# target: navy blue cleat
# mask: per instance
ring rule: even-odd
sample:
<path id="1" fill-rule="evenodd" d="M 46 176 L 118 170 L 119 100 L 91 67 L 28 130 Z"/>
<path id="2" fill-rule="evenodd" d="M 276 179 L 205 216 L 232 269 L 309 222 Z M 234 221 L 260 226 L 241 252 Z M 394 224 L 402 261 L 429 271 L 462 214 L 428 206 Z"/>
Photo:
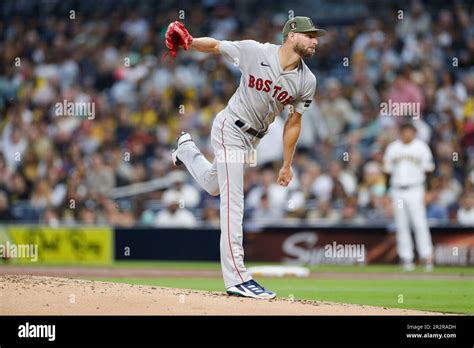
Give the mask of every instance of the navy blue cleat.
<path id="1" fill-rule="evenodd" d="M 227 294 L 233 296 L 246 297 L 264 299 L 272 299 L 276 297 L 276 293 L 266 289 L 259 285 L 255 280 L 252 279 L 248 281 L 231 287 L 227 289 Z"/>

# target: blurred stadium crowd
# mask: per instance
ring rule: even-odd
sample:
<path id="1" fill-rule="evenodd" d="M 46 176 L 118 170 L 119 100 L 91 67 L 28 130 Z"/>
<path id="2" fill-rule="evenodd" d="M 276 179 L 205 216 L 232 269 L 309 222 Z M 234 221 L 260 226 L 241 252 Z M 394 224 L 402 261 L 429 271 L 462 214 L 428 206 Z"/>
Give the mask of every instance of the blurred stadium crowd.
<path id="1" fill-rule="evenodd" d="M 165 56 L 164 33 L 169 23 L 177 19 L 181 11 L 169 1 L 2 1 L 0 85 L 0 217 L 1 221 L 42 222 L 53 225 L 106 223 L 121 226 L 140 224 L 193 226 L 202 222 L 218 227 L 219 201 L 199 189 L 189 175 L 172 167 L 169 154 L 179 130 L 190 131 L 196 143 L 209 158 L 213 157 L 209 141 L 210 125 L 216 113 L 224 108 L 239 82 L 239 70 L 221 57 L 192 52 L 179 52 L 177 60 Z M 363 1 L 356 5 L 358 12 L 349 5 L 335 17 L 326 17 L 331 11 L 298 12 L 298 7 L 279 0 L 270 5 L 259 1 L 219 2 L 210 0 L 197 4 L 183 6 L 184 20 L 192 35 L 231 40 L 252 39 L 262 42 L 281 43 L 281 28 L 294 8 L 295 15 L 313 13 L 313 20 L 330 34 L 321 39 L 315 56 L 307 62 L 318 79 L 317 93 L 311 107 L 303 116 L 303 128 L 293 166 L 295 177 L 288 189 L 276 185 L 276 177 L 281 164 L 283 118 L 278 118 L 258 147 L 258 165 L 248 169 L 245 179 L 246 203 L 246 221 L 264 222 L 289 221 L 365 223 L 392 220 L 392 209 L 381 165 L 385 146 L 397 137 L 397 126 L 404 116 L 381 116 L 380 103 L 386 100 L 420 102 L 421 116 L 415 123 L 420 137 L 430 144 L 436 163 L 436 170 L 430 179 L 426 197 L 428 216 L 432 223 L 474 224 L 474 12 L 470 1 L 447 2 L 436 6 L 415 2 L 379 2 Z M 110 195 L 116 188 L 169 176 L 177 183 L 151 192 L 113 199 Z M 65 101 L 94 103 L 95 115 L 57 116 L 56 104 Z"/>

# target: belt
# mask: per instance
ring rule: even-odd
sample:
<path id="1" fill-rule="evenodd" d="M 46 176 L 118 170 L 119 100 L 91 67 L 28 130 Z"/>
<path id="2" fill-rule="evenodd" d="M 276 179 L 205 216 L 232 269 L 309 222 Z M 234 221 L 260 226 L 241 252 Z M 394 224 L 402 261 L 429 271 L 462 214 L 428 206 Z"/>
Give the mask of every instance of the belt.
<path id="1" fill-rule="evenodd" d="M 240 120 L 236 120 L 235 123 L 236 127 L 237 126 L 246 132 L 260 139 L 266 134 L 266 132 L 258 131 L 253 128 L 249 126 L 245 123 Z"/>

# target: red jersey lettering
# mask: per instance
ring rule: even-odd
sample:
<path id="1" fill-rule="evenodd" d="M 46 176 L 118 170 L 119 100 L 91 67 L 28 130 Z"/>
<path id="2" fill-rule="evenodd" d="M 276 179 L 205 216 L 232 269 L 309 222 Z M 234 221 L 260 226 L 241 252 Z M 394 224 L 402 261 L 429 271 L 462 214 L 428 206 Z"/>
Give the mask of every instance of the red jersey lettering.
<path id="1" fill-rule="evenodd" d="M 286 98 L 287 98 L 288 94 L 286 91 L 281 92 L 278 96 L 277 99 L 277 100 L 281 102 Z"/>
<path id="2" fill-rule="evenodd" d="M 258 91 L 270 92 L 273 81 L 269 80 L 264 80 L 261 78 L 256 78 L 254 75 L 250 74 L 249 75 L 248 87 L 254 88 Z M 287 91 L 282 90 L 282 86 L 273 86 L 274 91 L 272 95 L 272 99 L 276 97 L 278 101 L 282 103 L 282 105 L 286 105 L 293 101 L 293 97 L 288 95 Z"/>
<path id="3" fill-rule="evenodd" d="M 272 81 L 270 80 L 266 80 L 265 82 L 265 86 L 264 90 L 265 92 L 269 92 L 271 88 L 270 87 L 272 83 Z"/>
<path id="4" fill-rule="evenodd" d="M 249 82 L 248 86 L 252 88 L 254 87 L 255 83 L 255 78 L 254 76 L 250 74 L 249 77 Z"/>
<path id="5" fill-rule="evenodd" d="M 274 86 L 274 92 L 272 96 L 273 99 L 275 96 L 282 88 L 281 86 Z"/>

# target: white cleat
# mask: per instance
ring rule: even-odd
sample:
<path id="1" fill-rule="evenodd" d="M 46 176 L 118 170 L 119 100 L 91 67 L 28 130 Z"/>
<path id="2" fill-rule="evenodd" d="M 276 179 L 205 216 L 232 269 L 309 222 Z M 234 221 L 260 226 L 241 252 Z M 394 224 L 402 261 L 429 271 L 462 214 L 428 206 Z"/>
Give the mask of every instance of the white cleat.
<path id="1" fill-rule="evenodd" d="M 434 268 L 433 264 L 432 263 L 429 263 L 425 264 L 423 268 L 425 272 L 432 272 Z"/>
<path id="2" fill-rule="evenodd" d="M 412 262 L 404 262 L 402 265 L 403 271 L 407 272 L 411 272 L 415 270 L 416 267 L 414 263 Z"/>
<path id="3" fill-rule="evenodd" d="M 187 142 L 192 141 L 191 135 L 190 134 L 185 132 L 181 132 L 181 134 L 177 137 L 176 142 L 177 140 L 177 146 L 174 150 L 173 148 L 171 155 L 174 166 L 179 166 L 183 164 L 183 163 L 177 156 L 177 149 L 183 144 Z"/>

